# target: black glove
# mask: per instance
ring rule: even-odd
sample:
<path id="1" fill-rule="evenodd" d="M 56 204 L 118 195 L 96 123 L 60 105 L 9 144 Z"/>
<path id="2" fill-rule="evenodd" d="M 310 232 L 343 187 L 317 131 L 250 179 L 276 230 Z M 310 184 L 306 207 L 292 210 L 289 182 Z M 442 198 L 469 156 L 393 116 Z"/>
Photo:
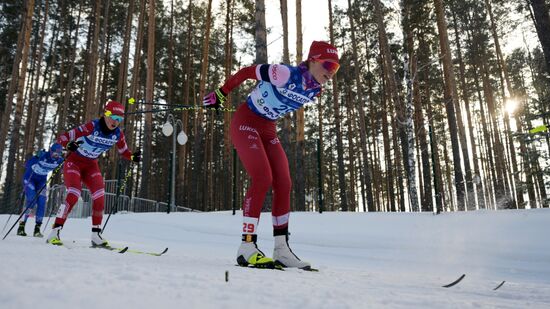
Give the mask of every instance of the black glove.
<path id="1" fill-rule="evenodd" d="M 141 161 L 142 157 L 141 156 L 141 150 L 139 150 L 135 152 L 131 155 L 131 159 L 132 161 L 137 163 Z"/>
<path id="2" fill-rule="evenodd" d="M 218 109 L 224 106 L 221 105 L 226 101 L 226 94 L 221 90 L 223 89 L 219 88 L 214 91 L 210 93 L 203 98 L 203 106 L 207 108 L 211 108 Z"/>
<path id="3" fill-rule="evenodd" d="M 73 152 L 77 151 L 77 150 L 83 142 L 84 141 L 71 141 L 66 145 L 66 149 Z"/>

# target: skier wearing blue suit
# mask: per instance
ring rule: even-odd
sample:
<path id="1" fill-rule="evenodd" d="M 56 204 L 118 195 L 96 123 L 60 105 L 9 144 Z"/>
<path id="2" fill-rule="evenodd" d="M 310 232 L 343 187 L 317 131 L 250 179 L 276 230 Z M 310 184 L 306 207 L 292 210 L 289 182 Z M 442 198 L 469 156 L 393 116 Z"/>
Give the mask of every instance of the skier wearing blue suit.
<path id="1" fill-rule="evenodd" d="M 35 227 L 33 236 L 38 237 L 43 237 L 40 230 L 45 211 L 45 207 L 47 196 L 47 190 L 39 191 L 46 185 L 48 174 L 58 167 L 63 161 L 62 152 L 63 148 L 60 144 L 56 143 L 51 146 L 49 151 L 42 150 L 25 162 L 25 172 L 23 182 L 26 201 L 25 207 L 26 211 L 19 224 L 17 234 L 21 236 L 26 236 L 25 229 L 26 222 L 32 209 L 37 205 L 35 217 Z M 35 196 L 40 192 L 40 196 Z"/>

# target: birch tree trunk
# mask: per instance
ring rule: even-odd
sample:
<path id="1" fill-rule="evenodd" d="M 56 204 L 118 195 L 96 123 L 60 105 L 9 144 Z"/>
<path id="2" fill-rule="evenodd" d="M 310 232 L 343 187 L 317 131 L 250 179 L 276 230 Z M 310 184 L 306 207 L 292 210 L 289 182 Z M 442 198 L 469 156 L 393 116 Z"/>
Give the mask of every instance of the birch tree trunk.
<path id="1" fill-rule="evenodd" d="M 347 115 L 346 126 L 348 128 L 347 132 L 347 136 L 349 151 L 348 161 L 347 163 L 350 176 L 348 180 L 350 184 L 349 189 L 349 195 L 350 195 L 348 211 L 357 212 L 357 194 L 356 190 L 358 181 L 357 182 L 356 161 L 356 152 L 357 150 L 354 139 L 354 124 L 356 120 L 354 116 L 352 105 L 354 104 L 352 97 L 351 88 L 349 84 L 345 87 L 345 102 Z"/>
<path id="2" fill-rule="evenodd" d="M 405 54 L 404 65 L 404 69 L 405 79 L 407 86 L 406 118 L 406 126 L 408 145 L 408 166 L 409 170 L 407 174 L 408 175 L 409 193 L 411 211 L 419 212 L 419 209 L 416 181 L 416 164 L 414 155 L 415 153 L 414 141 L 413 114 L 413 104 L 412 102 L 413 98 L 412 79 L 410 75 L 410 71 L 409 56 Z"/>
<path id="3" fill-rule="evenodd" d="M 189 92 L 191 76 L 191 51 L 192 45 L 191 36 L 193 29 L 192 18 L 193 4 L 192 0 L 189 0 L 188 7 L 186 48 L 184 72 L 185 74 L 184 87 L 183 91 L 184 95 L 185 104 L 194 105 L 194 100 L 192 103 L 190 100 Z M 180 195 L 187 204 L 192 199 L 191 195 L 193 190 L 189 190 L 189 182 L 190 178 L 187 167 L 188 166 L 187 158 L 189 154 L 188 147 L 188 143 L 179 148 L 178 159 L 178 176 L 177 174 L 178 183 L 182 184 L 186 190 Z M 189 126 L 189 112 L 184 110 L 181 114 L 184 131 L 187 130 Z"/>

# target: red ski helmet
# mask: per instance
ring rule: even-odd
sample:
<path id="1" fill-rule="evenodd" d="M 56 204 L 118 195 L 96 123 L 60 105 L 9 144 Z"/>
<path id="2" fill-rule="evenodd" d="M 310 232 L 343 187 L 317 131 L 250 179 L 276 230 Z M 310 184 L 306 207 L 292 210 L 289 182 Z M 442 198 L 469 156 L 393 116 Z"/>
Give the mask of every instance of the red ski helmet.
<path id="1" fill-rule="evenodd" d="M 313 41 L 311 45 L 309 50 L 308 59 L 317 60 L 328 60 L 339 64 L 339 59 L 338 52 L 337 48 L 331 44 L 323 41 Z"/>
<path id="2" fill-rule="evenodd" d="M 110 101 L 106 104 L 105 109 L 105 115 L 108 116 L 114 115 L 124 117 L 124 106 L 120 103 L 116 101 Z"/>

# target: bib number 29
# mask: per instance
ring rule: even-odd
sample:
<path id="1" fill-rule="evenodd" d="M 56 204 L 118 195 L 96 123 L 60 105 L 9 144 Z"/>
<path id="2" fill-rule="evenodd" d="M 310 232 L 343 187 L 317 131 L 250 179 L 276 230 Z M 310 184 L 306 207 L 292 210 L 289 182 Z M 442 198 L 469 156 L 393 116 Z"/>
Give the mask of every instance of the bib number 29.
<path id="1" fill-rule="evenodd" d="M 255 231 L 255 225 L 252 223 L 243 223 L 243 233 L 254 233 Z"/>

